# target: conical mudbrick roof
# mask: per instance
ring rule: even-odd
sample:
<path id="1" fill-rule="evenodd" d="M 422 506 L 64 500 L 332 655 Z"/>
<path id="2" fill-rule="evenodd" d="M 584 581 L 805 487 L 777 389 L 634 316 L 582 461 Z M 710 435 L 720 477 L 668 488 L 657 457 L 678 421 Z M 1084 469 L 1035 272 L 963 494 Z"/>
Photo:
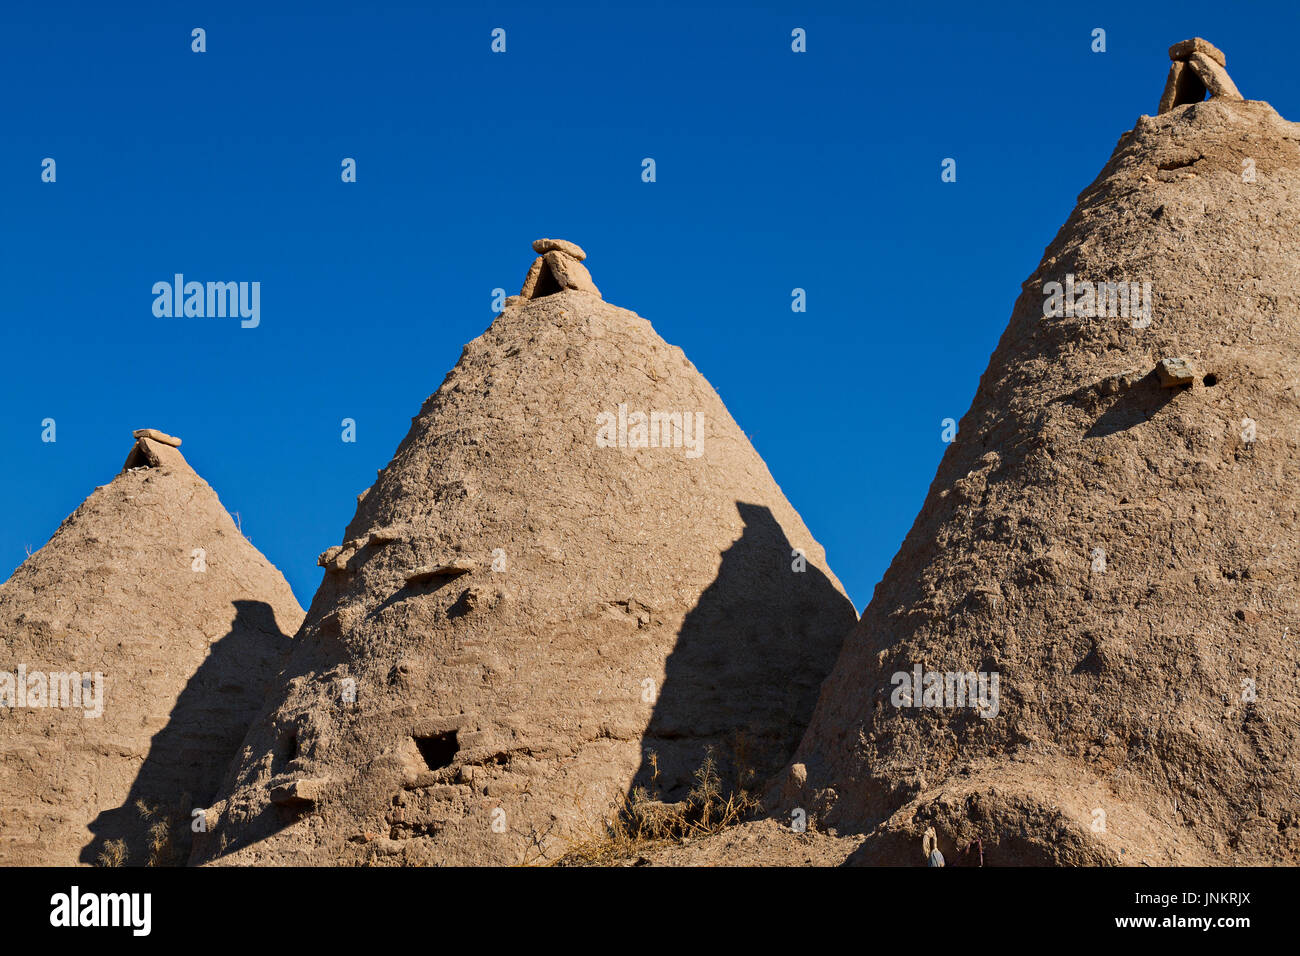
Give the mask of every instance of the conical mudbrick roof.
<path id="1" fill-rule="evenodd" d="M 1178 105 L 1176 88 L 1160 116 L 1144 117 L 1125 135 L 1030 277 L 914 525 L 827 681 L 809 729 L 780 792 L 785 812 L 801 806 L 824 826 L 867 833 L 858 861 L 924 865 L 929 828 L 946 863 L 1054 863 L 1295 863 L 1300 857 L 1300 727 L 1296 676 L 1300 653 L 1300 363 L 1300 129 L 1262 102 L 1240 101 L 1219 80 L 1212 100 Z M 962 702 L 951 673 L 982 676 L 986 710 Z M 1212 81 L 1221 64 L 1192 43 L 1173 48 Z M 1115 308 L 1097 303 L 1098 283 L 1130 283 Z"/>
<path id="2" fill-rule="evenodd" d="M 682 796 L 711 745 L 719 762 L 770 774 L 788 761 L 854 613 L 817 545 L 718 396 L 680 350 L 665 343 L 644 319 L 603 302 L 574 244 L 541 239 L 523 292 L 464 353 L 370 489 L 363 493 L 343 544 L 321 555 L 326 573 L 296 644 L 271 719 L 256 724 L 196 861 L 295 863 L 509 863 L 550 859 L 595 830 L 619 796 L 641 783 L 668 801 Z"/>
<path id="3" fill-rule="evenodd" d="M 236 751 L 303 615 L 282 575 L 243 537 L 211 488 L 191 469 L 169 435 L 142 429 L 121 474 L 94 492 L 0 589 L 0 865 L 71 865 L 82 863 L 168 864 L 185 861 L 195 808 L 206 808 Z"/>

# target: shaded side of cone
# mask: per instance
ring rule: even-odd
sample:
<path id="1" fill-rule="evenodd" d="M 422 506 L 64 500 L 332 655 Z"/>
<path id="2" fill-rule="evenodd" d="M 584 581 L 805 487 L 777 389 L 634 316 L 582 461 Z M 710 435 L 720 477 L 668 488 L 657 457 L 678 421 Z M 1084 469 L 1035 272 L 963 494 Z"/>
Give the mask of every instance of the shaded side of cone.
<path id="1" fill-rule="evenodd" d="M 210 487 L 189 466 L 176 447 L 140 437 L 124 472 L 92 493 L 41 548 L 0 587 L 0 672 L 48 683 L 44 703 L 0 708 L 0 865 L 177 864 L 185 861 L 195 810 L 206 809 L 235 754 L 303 615 L 283 577 L 240 533 Z M 59 680 L 58 703 L 71 703 L 73 691 L 82 692 L 80 706 L 51 706 Z"/>

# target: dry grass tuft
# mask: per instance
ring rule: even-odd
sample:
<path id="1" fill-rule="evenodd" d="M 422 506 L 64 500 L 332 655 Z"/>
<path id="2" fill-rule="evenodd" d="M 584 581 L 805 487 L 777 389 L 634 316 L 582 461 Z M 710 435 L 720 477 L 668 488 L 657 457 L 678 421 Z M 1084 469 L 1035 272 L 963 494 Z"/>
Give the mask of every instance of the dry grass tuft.
<path id="1" fill-rule="evenodd" d="M 148 860 L 146 865 L 152 867 L 182 866 L 188 851 L 189 833 L 188 818 L 172 812 L 163 812 L 160 806 L 151 806 L 142 799 L 136 799 L 135 808 L 140 818 L 148 826 L 147 837 Z M 188 794 L 183 797 L 183 803 L 188 803 Z"/>
<path id="2" fill-rule="evenodd" d="M 125 865 L 128 858 L 127 846 L 124 840 L 118 839 L 106 841 L 97 857 L 97 865 L 103 867 L 120 867 Z"/>
<path id="3" fill-rule="evenodd" d="M 635 857 L 657 845 L 702 837 L 747 820 L 759 810 L 759 800 L 751 790 L 755 774 L 743 761 L 744 747 L 735 747 L 736 780 L 732 786 L 723 785 L 713 747 L 708 748 L 701 766 L 694 773 L 695 783 L 684 801 L 668 804 L 652 797 L 645 788 L 637 787 L 613 806 L 611 816 L 585 838 L 574 843 L 551 865 L 568 866 L 615 865 Z M 651 788 L 657 795 L 659 771 L 656 755 L 652 751 L 648 756 L 652 769 Z"/>

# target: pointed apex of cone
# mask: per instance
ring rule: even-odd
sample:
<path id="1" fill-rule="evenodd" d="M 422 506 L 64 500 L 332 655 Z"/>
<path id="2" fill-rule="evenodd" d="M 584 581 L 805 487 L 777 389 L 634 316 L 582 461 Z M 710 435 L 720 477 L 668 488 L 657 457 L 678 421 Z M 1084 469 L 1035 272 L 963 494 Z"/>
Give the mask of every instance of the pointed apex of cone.
<path id="1" fill-rule="evenodd" d="M 1169 56 L 1172 62 L 1158 110 L 1161 114 L 1183 105 L 1200 102 L 1205 99 L 1207 90 L 1211 97 L 1239 100 L 1244 99 L 1226 71 L 1226 57 L 1222 51 L 1202 38 L 1195 37 L 1175 44 L 1169 48 Z"/>
<path id="2" fill-rule="evenodd" d="M 586 257 L 585 251 L 574 243 L 563 240 L 543 238 L 534 241 L 531 246 L 539 255 L 528 272 L 520 294 L 521 299 L 530 300 L 566 291 L 573 291 L 589 293 L 599 298 L 601 294 L 582 262 Z"/>
<path id="3" fill-rule="evenodd" d="M 188 464 L 177 448 L 182 444 L 181 439 L 156 430 L 147 428 L 134 430 L 133 435 L 136 442 L 123 466 L 123 471 L 141 467 L 179 466 L 188 469 Z"/>

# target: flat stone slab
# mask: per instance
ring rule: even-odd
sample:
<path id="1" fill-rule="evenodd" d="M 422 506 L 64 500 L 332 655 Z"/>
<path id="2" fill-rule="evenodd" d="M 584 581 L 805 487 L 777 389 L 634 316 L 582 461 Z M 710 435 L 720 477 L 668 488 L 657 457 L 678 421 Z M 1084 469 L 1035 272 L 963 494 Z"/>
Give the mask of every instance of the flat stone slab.
<path id="1" fill-rule="evenodd" d="M 180 447 L 182 443 L 181 439 L 151 428 L 133 430 L 132 435 L 136 438 L 147 438 L 160 443 L 174 447 Z"/>
<path id="2" fill-rule="evenodd" d="M 575 243 L 559 239 L 542 238 L 533 241 L 532 248 L 540 255 L 553 251 L 562 252 L 582 262 L 587 256 L 584 250 Z"/>
<path id="3" fill-rule="evenodd" d="M 1198 52 L 1191 54 L 1187 61 L 1190 67 L 1204 84 L 1212 96 L 1235 100 L 1244 99 L 1223 67 L 1205 54 Z"/>
<path id="4" fill-rule="evenodd" d="M 1226 67 L 1226 57 L 1224 53 L 1212 44 L 1202 38 L 1195 37 L 1175 44 L 1169 48 L 1169 58 L 1175 61 L 1189 59 L 1193 53 L 1200 53 L 1207 56 L 1222 67 Z"/>
<path id="5" fill-rule="evenodd" d="M 1173 388 L 1191 385 L 1195 377 L 1191 368 L 1185 359 L 1179 358 L 1165 358 L 1158 364 L 1156 369 L 1162 388 Z"/>
<path id="6" fill-rule="evenodd" d="M 405 578 L 406 585 L 412 585 L 424 583 L 440 577 L 453 577 L 474 571 L 476 566 L 473 562 L 466 560 L 456 560 L 438 565 L 421 567 L 407 574 Z"/>
<path id="7" fill-rule="evenodd" d="M 521 290 L 519 298 L 524 300 L 532 298 L 534 292 L 541 274 L 544 263 L 544 259 L 540 255 L 532 264 L 527 274 Z"/>
<path id="8" fill-rule="evenodd" d="M 302 778 L 271 788 L 270 800 L 277 805 L 288 806 L 318 803 L 321 799 L 328 783 L 328 778 Z"/>
<path id="9" fill-rule="evenodd" d="M 600 297 L 601 293 L 594 283 L 587 269 L 580 262 L 564 253 L 557 251 L 549 251 L 543 257 L 548 268 L 561 288 L 590 293 Z"/>
<path id="10" fill-rule="evenodd" d="M 372 547 L 401 541 L 409 536 L 409 529 L 404 526 L 398 525 L 376 529 L 369 534 L 367 544 Z"/>

